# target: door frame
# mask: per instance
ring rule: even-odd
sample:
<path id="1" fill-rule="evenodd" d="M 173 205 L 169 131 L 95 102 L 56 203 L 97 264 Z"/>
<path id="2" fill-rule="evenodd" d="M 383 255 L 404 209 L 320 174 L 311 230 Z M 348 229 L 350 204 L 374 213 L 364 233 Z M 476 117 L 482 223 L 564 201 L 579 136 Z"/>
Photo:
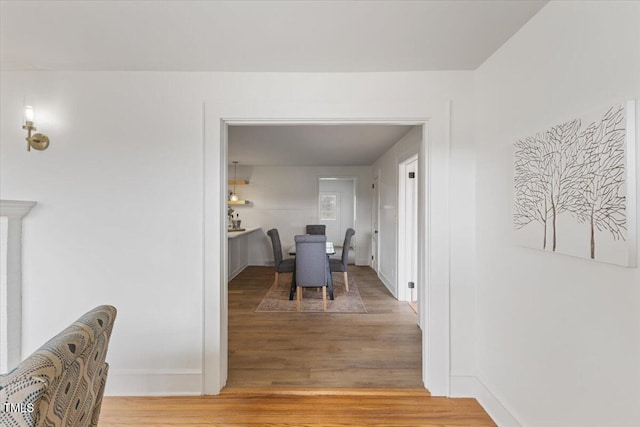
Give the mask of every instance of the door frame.
<path id="1" fill-rule="evenodd" d="M 228 127 L 235 125 L 263 125 L 376 124 L 394 124 L 422 126 L 422 132 L 419 151 L 419 185 L 421 189 L 418 202 L 419 230 L 418 256 L 420 260 L 418 271 L 418 280 L 425 284 L 420 303 L 424 309 L 422 313 L 422 380 L 425 387 L 435 396 L 449 396 L 450 343 L 449 334 L 449 220 L 448 209 L 450 137 L 449 131 L 437 144 L 429 138 L 430 118 L 418 119 L 397 118 L 393 119 L 313 119 L 225 118 L 212 113 L 210 117 L 204 104 L 204 124 L 203 223 L 203 272 L 202 379 L 202 394 L 219 394 L 226 383 L 228 371 L 228 301 L 227 278 L 228 261 L 226 229 L 226 193 L 228 174 Z M 219 131 L 220 140 L 209 136 L 208 126 Z M 439 201 L 443 198 L 448 201 L 443 205 Z"/>
<path id="2" fill-rule="evenodd" d="M 379 242 L 380 202 L 379 181 L 380 169 L 377 169 L 372 179 L 372 192 L 373 194 L 372 199 L 371 232 L 371 254 L 372 258 L 370 261 L 370 265 L 377 275 L 379 275 Z M 377 236 L 373 235 L 377 233 Z"/>
<path id="3" fill-rule="evenodd" d="M 418 162 L 418 153 L 401 156 L 398 160 L 398 202 L 397 245 L 397 261 L 396 261 L 398 300 L 403 301 L 411 301 L 408 297 L 409 291 L 405 285 L 412 274 L 406 272 L 407 262 L 406 248 L 409 243 L 409 232 L 408 228 L 406 199 L 409 194 L 407 186 L 407 175 L 408 165 L 414 162 Z M 415 283 L 418 293 L 423 292 L 420 290 L 421 284 L 415 277 Z M 419 195 L 420 190 L 417 179 L 415 183 L 417 194 Z M 416 261 L 420 258 L 415 253 Z M 415 218 L 415 222 L 418 223 L 418 218 Z M 418 303 L 418 311 L 421 307 Z M 417 204 L 417 198 L 414 202 Z"/>

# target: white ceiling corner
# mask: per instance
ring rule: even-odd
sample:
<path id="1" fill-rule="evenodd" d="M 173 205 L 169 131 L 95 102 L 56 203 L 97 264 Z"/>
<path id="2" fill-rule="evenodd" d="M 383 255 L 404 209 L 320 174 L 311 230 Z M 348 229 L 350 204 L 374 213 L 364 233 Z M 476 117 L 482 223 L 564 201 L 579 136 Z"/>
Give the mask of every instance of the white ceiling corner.
<path id="1" fill-rule="evenodd" d="M 0 5 L 0 61 L 3 70 L 43 69 L 48 70 L 189 71 L 252 71 L 323 72 L 472 70 L 479 66 L 534 15 L 547 2 L 536 0 L 350 1 L 178 1 L 172 0 L 124 1 L 72 0 L 11 1 L 1 0 Z"/>

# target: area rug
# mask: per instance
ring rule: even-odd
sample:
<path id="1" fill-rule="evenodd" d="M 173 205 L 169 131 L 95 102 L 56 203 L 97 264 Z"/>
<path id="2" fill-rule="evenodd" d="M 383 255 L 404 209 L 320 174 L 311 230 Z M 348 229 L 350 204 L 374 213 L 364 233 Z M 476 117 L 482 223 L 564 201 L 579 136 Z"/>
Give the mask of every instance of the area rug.
<path id="1" fill-rule="evenodd" d="M 327 291 L 327 312 L 336 313 L 366 313 L 367 311 L 360 295 L 356 281 L 349 274 L 349 292 L 346 291 L 343 281 L 338 280 L 334 277 L 333 283 L 334 293 L 334 300 L 330 300 Z M 297 312 L 296 300 L 289 301 L 290 284 L 281 280 L 277 288 L 271 287 L 255 311 L 258 312 Z M 320 288 L 305 288 L 302 295 L 301 312 L 323 312 L 322 303 L 322 293 Z"/>

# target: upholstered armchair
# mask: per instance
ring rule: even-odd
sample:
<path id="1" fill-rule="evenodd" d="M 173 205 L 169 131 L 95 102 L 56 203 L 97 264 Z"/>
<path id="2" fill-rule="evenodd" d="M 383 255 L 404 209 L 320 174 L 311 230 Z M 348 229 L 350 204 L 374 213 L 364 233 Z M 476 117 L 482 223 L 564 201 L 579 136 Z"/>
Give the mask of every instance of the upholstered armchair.
<path id="1" fill-rule="evenodd" d="M 10 373 L 0 376 L 0 425 L 15 427 L 97 427 L 108 370 L 105 358 L 116 312 L 114 306 L 98 306 L 87 313 L 42 346 L 22 362 Z"/>

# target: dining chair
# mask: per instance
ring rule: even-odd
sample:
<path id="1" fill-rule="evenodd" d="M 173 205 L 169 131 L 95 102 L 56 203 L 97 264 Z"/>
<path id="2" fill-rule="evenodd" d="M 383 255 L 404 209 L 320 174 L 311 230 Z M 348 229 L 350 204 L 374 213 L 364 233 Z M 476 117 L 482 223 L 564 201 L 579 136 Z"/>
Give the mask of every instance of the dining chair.
<path id="1" fill-rule="evenodd" d="M 351 239 L 354 234 L 355 234 L 355 230 L 349 227 L 346 231 L 342 251 L 342 255 L 341 259 L 330 259 L 330 272 L 343 272 L 344 276 L 345 287 L 347 292 L 349 291 L 348 278 L 347 272 L 348 258 Z"/>
<path id="2" fill-rule="evenodd" d="M 313 235 L 326 235 L 326 226 L 324 225 L 306 225 L 306 234 Z"/>
<path id="3" fill-rule="evenodd" d="M 296 278 L 297 308 L 300 312 L 303 288 L 309 287 L 322 288 L 323 306 L 323 311 L 327 310 L 327 265 L 328 259 L 326 253 L 326 241 L 327 239 L 325 235 L 301 235 L 295 236 L 296 254 L 296 267 L 295 272 Z"/>
<path id="4" fill-rule="evenodd" d="M 275 289 L 278 285 L 279 279 L 279 273 L 294 273 L 295 261 L 294 259 L 283 259 L 282 253 L 282 249 L 280 240 L 278 230 L 274 228 L 267 232 L 271 239 L 274 257 L 275 278 L 274 281 L 273 286 Z"/>

